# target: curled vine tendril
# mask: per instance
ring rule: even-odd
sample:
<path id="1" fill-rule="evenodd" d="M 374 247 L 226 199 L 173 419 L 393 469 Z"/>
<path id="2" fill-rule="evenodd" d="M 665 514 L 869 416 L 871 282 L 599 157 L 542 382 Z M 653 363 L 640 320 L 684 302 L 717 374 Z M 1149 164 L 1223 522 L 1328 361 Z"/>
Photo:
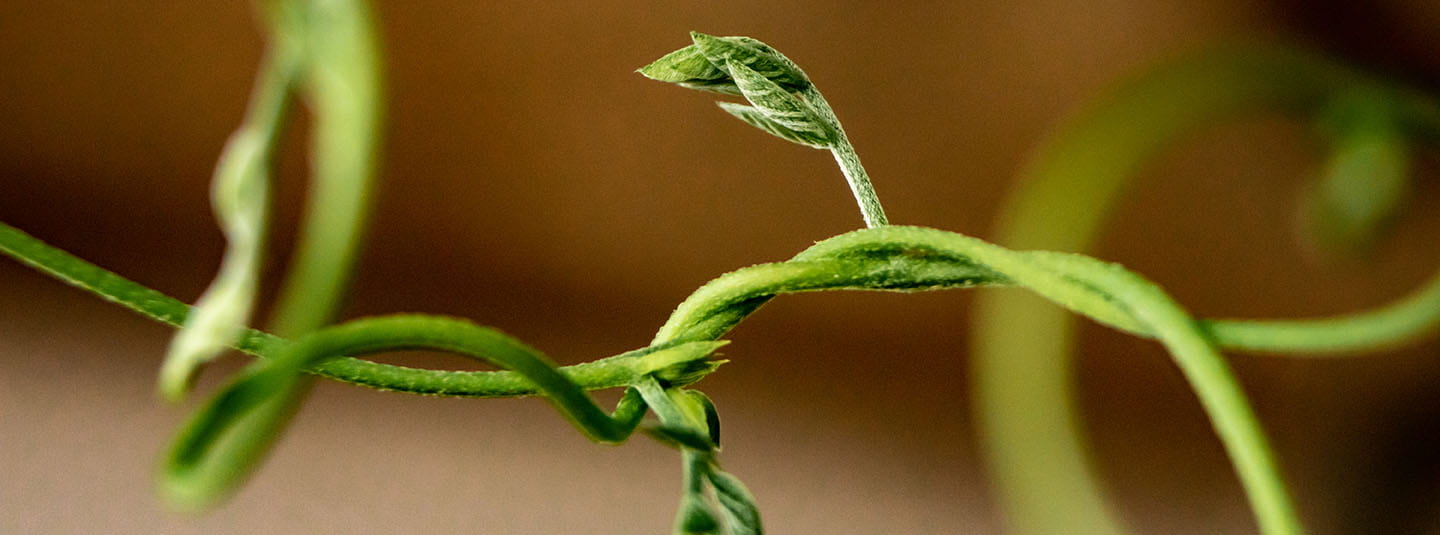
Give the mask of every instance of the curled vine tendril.
<path id="1" fill-rule="evenodd" d="M 1229 44 L 1176 56 L 1124 81 L 1066 122 L 1021 171 L 1020 187 L 1000 213 L 1004 216 L 995 241 L 1013 247 L 1082 252 L 1090 248 L 1102 223 L 1144 163 L 1191 131 L 1260 112 L 1278 112 L 1317 123 L 1331 141 L 1333 156 L 1317 204 L 1322 216 L 1343 216 L 1325 227 L 1347 229 L 1341 235 L 1368 236 L 1394 202 L 1390 197 L 1406 178 L 1393 156 L 1415 141 L 1440 142 L 1440 105 L 1430 96 L 1304 51 L 1271 45 Z M 1069 349 L 1075 337 L 1074 324 L 1066 314 L 1030 296 L 998 292 L 978 296 L 971 355 L 979 437 L 1010 528 L 1024 534 L 1063 532 L 1097 534 L 1124 533 L 1123 525 L 1104 502 L 1098 481 L 1084 456 Z M 1383 308 L 1329 319 L 1202 322 L 1201 328 L 1226 349 L 1314 356 L 1340 356 L 1397 345 L 1433 331 L 1440 306 L 1440 276 L 1436 274 L 1413 293 Z M 1337 205 L 1350 207 L 1349 213 L 1328 208 Z M 1044 470 L 1035 470 L 1037 459 L 1044 459 Z"/>

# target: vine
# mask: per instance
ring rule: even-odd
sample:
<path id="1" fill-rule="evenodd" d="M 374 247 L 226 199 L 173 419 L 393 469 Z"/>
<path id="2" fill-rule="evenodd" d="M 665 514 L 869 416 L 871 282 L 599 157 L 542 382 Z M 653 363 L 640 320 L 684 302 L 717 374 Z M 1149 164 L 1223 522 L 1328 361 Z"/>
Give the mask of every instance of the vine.
<path id="1" fill-rule="evenodd" d="M 377 47 L 365 5 L 356 2 L 276 2 L 266 3 L 271 42 L 246 121 L 232 138 L 216 171 L 214 203 L 230 244 L 220 276 L 194 307 L 123 278 L 0 222 L 0 252 L 33 268 L 180 330 L 161 373 L 161 390 L 170 398 L 182 397 L 196 368 L 227 346 L 260 357 L 230 380 L 181 428 L 162 464 L 161 493 L 180 507 L 199 509 L 218 503 L 237 488 L 280 434 L 314 375 L 401 393 L 467 397 L 542 396 L 590 440 L 623 443 L 638 430 L 681 451 L 684 488 L 674 526 L 677 533 L 763 533 L 757 501 L 738 478 L 720 469 L 720 419 L 710 399 L 691 387 L 725 362 L 712 357 L 728 331 L 777 295 L 830 290 L 921 291 L 992 286 L 1021 287 L 1080 316 L 1164 344 L 1198 396 L 1229 455 L 1263 533 L 1297 533 L 1303 529 L 1267 439 L 1220 349 L 1292 353 L 1363 350 L 1412 340 L 1440 326 L 1440 276 L 1394 304 L 1348 316 L 1303 320 L 1203 320 L 1193 318 L 1159 287 L 1119 265 L 1080 255 L 1040 250 L 1014 250 L 948 231 L 888 224 L 872 184 L 833 110 L 797 64 L 758 40 L 691 33 L 692 43 L 639 70 L 652 79 L 742 97 L 749 105 L 722 102 L 720 108 L 753 126 L 795 143 L 832 151 L 869 227 L 822 241 L 789 260 L 742 268 L 709 282 L 680 304 L 647 347 L 573 366 L 558 367 L 539 351 L 493 329 L 451 317 L 404 315 L 364 318 L 326 327 L 342 292 L 363 223 L 379 123 Z M 268 169 L 290 93 L 302 87 L 316 113 L 314 192 L 275 330 L 287 338 L 243 326 L 252 307 L 265 227 Z M 1389 90 L 1340 68 L 1279 55 L 1265 56 L 1259 67 L 1308 67 L 1334 87 L 1300 83 L 1273 87 L 1236 75 L 1216 85 L 1215 108 L 1253 101 L 1318 101 L 1359 79 L 1394 103 L 1398 120 L 1440 131 L 1428 99 Z M 1143 130 L 1114 142 L 1122 156 L 1087 160 L 1086 142 L 1122 130 L 1107 121 L 1092 122 L 1046 162 L 1077 160 L 1123 175 L 1167 137 Z M 431 349 L 489 362 L 503 371 L 428 370 L 376 363 L 360 357 L 404 349 Z M 1051 524 L 1027 502 L 1047 489 L 1018 475 L 1002 453 L 997 472 L 1018 528 L 1033 532 Z M 1001 321 L 1030 309 L 1001 303 L 987 306 L 999 317 L 982 330 L 991 379 L 981 379 L 985 393 L 1015 385 L 1015 371 L 999 368 L 997 355 L 1010 356 L 1019 350 L 995 339 Z M 1207 108 L 1167 104 L 1151 125 L 1165 135 L 1211 117 Z M 1078 492 L 1096 503 L 1084 526 L 1114 527 L 1081 464 Z M 1048 222 L 1077 218 L 1075 236 L 1084 236 L 1102 210 L 1063 213 Z M 598 406 L 587 391 L 623 387 L 624 393 L 612 412 Z M 1098 203 L 1119 187 L 1106 182 L 1090 189 Z M 1018 444 L 1001 431 L 991 454 Z M 1063 369 L 1059 356 L 1040 352 L 1056 360 L 1035 366 Z M 338 203 L 320 202 L 343 193 Z"/>

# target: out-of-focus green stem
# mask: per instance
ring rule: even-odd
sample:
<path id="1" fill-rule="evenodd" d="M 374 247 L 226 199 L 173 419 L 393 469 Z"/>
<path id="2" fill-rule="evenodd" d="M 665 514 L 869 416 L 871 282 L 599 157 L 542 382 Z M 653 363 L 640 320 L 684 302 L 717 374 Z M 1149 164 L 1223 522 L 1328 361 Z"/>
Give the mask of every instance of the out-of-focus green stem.
<path id="1" fill-rule="evenodd" d="M 271 323 L 278 334 L 290 336 L 312 331 L 331 321 L 341 305 L 368 218 L 373 178 L 375 174 L 382 117 L 379 44 L 369 5 L 363 0 L 293 0 L 287 2 L 304 11 L 303 40 L 307 54 L 304 95 L 314 116 L 311 143 L 312 185 L 294 254 Z"/>
<path id="2" fill-rule="evenodd" d="M 228 140 L 217 164 L 211 188 L 212 207 L 226 239 L 226 249 L 218 274 L 197 302 L 195 311 L 172 339 L 160 373 L 159 390 L 163 397 L 174 401 L 184 397 L 197 366 L 216 357 L 240 336 L 252 313 L 263 263 L 270 206 L 270 178 L 274 156 L 290 107 L 291 93 L 303 64 L 303 47 L 290 36 L 294 20 L 285 9 L 266 10 L 271 41 L 258 73 L 244 120 Z"/>
<path id="3" fill-rule="evenodd" d="M 1299 114 L 1312 112 L 1343 91 L 1372 89 L 1376 82 L 1327 61 L 1291 50 L 1259 47 L 1232 47 L 1205 51 L 1170 63 L 1124 84 L 1106 98 L 1073 119 L 1044 146 L 1022 173 L 1021 185 L 1004 210 L 997 241 L 1011 247 L 1081 252 L 1091 246 L 1106 213 L 1145 161 L 1190 131 L 1254 110 L 1273 110 Z M 973 342 L 974 389 L 982 446 L 1010 528 L 1017 533 L 1123 533 L 1123 526 L 1107 504 L 1089 461 L 1076 415 L 1072 359 L 1068 356 L 1076 326 L 1065 312 L 1032 296 L 1009 292 L 986 292 L 979 298 Z M 1249 345 L 1344 345 L 1346 334 L 1378 334 L 1404 323 L 1393 315 L 1370 324 L 1343 319 L 1350 332 L 1309 338 L 1324 331 L 1323 324 L 1309 323 L 1293 334 L 1269 337 L 1273 330 L 1255 325 L 1211 324 L 1211 336 L 1239 339 Z M 1413 95 L 1395 93 L 1419 133 L 1432 134 L 1436 128 L 1434 105 Z M 1420 306 L 1433 306 L 1436 296 L 1424 291 L 1414 302 Z"/>

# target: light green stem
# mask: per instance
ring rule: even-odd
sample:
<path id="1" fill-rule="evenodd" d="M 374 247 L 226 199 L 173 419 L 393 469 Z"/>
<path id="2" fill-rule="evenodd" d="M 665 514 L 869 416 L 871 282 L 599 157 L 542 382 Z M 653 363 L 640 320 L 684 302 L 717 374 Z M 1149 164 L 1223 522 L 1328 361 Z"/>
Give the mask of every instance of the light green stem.
<path id="1" fill-rule="evenodd" d="M 1203 334 L 1222 337 L 1232 327 L 1203 329 L 1144 280 L 1115 266 L 1085 257 L 1055 253 L 1014 251 L 961 235 L 926 228 L 889 226 L 852 232 L 821 242 L 788 262 L 753 266 L 716 279 L 682 303 L 658 334 L 652 348 L 574 367 L 570 370 L 622 372 L 629 384 L 713 351 L 714 346 L 702 346 L 690 353 L 686 349 L 719 337 L 773 296 L 783 293 L 837 289 L 908 291 L 988 285 L 1023 286 L 1077 313 L 1138 334 L 1158 337 L 1170 348 L 1202 400 L 1229 452 L 1266 529 L 1298 525 L 1263 437 L 1230 374 Z M 0 251 L 83 288 L 172 324 L 183 318 L 185 306 L 47 246 L 11 228 L 0 226 Z M 343 358 L 314 365 L 313 371 L 334 375 L 332 365 L 362 366 L 359 371 L 386 370 L 356 381 L 406 391 L 470 395 L 536 394 L 544 384 L 510 382 L 507 391 L 482 390 L 505 372 L 440 372 L 393 367 Z M 1395 308 L 1426 315 L 1427 321 L 1399 318 L 1398 323 L 1424 332 L 1433 329 L 1440 316 L 1438 310 L 1414 308 L 1412 299 Z M 245 338 L 254 351 L 272 356 L 285 348 L 261 333 Z M 1375 328 L 1375 321 L 1398 318 L 1394 312 L 1381 312 L 1364 317 L 1374 330 L 1411 338 L 1394 327 Z M 555 372 L 583 388 L 601 387 L 586 376 L 561 369 Z M 678 377 L 694 381 L 714 367 L 676 371 Z M 316 354 L 305 363 L 321 362 L 341 353 Z M 1302 322 L 1290 322 L 1286 329 L 1307 328 Z M 1332 328 L 1344 319 L 1321 320 Z M 435 389 L 431 380 L 444 384 L 454 379 L 454 383 Z M 437 344 L 443 343 L 443 334 L 432 335 Z M 1436 293 L 1435 288 L 1425 288 L 1421 295 Z M 1273 342 L 1267 349 L 1283 349 Z M 1187 318 L 1182 330 L 1178 318 Z M 415 384 L 432 385 L 416 390 Z M 1258 326 L 1249 335 L 1264 331 Z"/>
<path id="2" fill-rule="evenodd" d="M 882 207 L 868 175 L 860 161 L 859 157 L 834 112 L 822 94 L 813 85 L 803 92 L 805 100 L 812 104 L 823 120 L 834 131 L 836 138 L 829 149 L 846 179 L 852 193 L 860 208 L 867 227 L 873 228 L 889 224 L 888 219 Z"/>
<path id="3" fill-rule="evenodd" d="M 0 222 L 0 253 L 64 282 L 134 311 L 146 317 L 174 327 L 182 326 L 191 308 L 182 302 L 108 271 L 51 246 L 8 225 Z M 325 361 L 309 371 L 334 379 L 379 389 L 426 395 L 461 397 L 508 397 L 536 395 L 539 387 L 523 376 L 509 371 L 454 371 L 421 369 L 384 364 L 349 357 Z M 683 361 L 689 353 L 714 351 L 717 343 L 708 342 L 701 344 L 677 344 L 650 347 L 599 360 L 560 368 L 567 377 L 589 389 L 615 388 L 628 385 L 665 363 Z M 260 357 L 273 357 L 288 342 L 284 339 L 255 329 L 249 329 L 232 345 L 235 349 Z"/>
<path id="4" fill-rule="evenodd" d="M 1044 147 L 1022 173 L 1021 186 L 1005 210 L 997 241 L 1008 246 L 1078 252 L 1089 247 L 1109 209 L 1144 162 L 1187 132 L 1253 110 L 1269 109 L 1304 114 L 1321 108 L 1331 98 L 1349 91 L 1376 91 L 1376 82 L 1327 61 L 1286 49 L 1235 47 L 1204 51 L 1178 60 L 1129 82 L 1072 121 Z M 1087 459 L 1074 404 L 1072 361 L 1068 355 L 1076 327 L 1066 314 L 1029 295 L 987 292 L 977 302 L 972 357 L 974 388 L 982 446 L 1010 528 L 1020 534 L 1110 534 L 1124 531 L 1107 504 Z M 1208 323 L 1205 328 L 1221 345 L 1265 351 L 1349 351 L 1375 348 L 1401 332 L 1416 334 L 1414 321 L 1428 324 L 1440 301 L 1440 281 L 1432 280 L 1418 293 L 1400 303 L 1358 316 L 1324 320 Z M 1411 128 L 1432 139 L 1440 125 L 1435 105 L 1419 95 L 1392 92 Z"/>
<path id="5" fill-rule="evenodd" d="M 252 313 L 263 263 L 270 203 L 270 177 L 274 156 L 289 109 L 290 94 L 303 59 L 303 51 L 291 40 L 283 37 L 285 22 L 278 12 L 270 12 L 271 44 L 257 76 L 244 120 L 228 140 L 217 165 L 211 188 L 212 207 L 226 240 L 226 250 L 216 277 L 196 303 L 196 310 L 172 339 L 161 369 L 158 387 L 162 396 L 174 402 L 183 397 L 198 366 L 214 358 L 240 336 Z"/>
<path id="6" fill-rule="evenodd" d="M 205 507 L 229 494 L 263 455 L 269 443 L 278 437 L 308 383 L 300 374 L 303 369 L 343 354 L 361 355 L 408 349 L 436 350 L 469 357 L 509 369 L 531 380 L 555 408 L 591 439 L 601 442 L 619 443 L 629 437 L 645 412 L 645 405 L 636 391 L 628 390 L 612 415 L 601 409 L 582 388 L 565 375 L 541 353 L 497 331 L 449 317 L 402 315 L 364 319 L 317 331 L 283 348 L 271 359 L 253 364 L 196 413 L 174 442 L 164 464 L 161 483 L 168 498 L 179 507 L 190 509 Z"/>
<path id="7" fill-rule="evenodd" d="M 312 185 L 288 276 L 282 286 L 272 321 L 275 331 L 286 336 L 309 332 L 331 321 L 341 306 L 367 221 L 382 121 L 379 44 L 369 6 L 364 0 L 288 0 L 295 8 L 306 10 L 301 36 L 307 52 L 304 92 L 314 117 L 311 143 Z"/>
<path id="8" fill-rule="evenodd" d="M 921 255 L 902 244 L 885 242 L 886 234 L 878 230 L 845 234 L 820 243 L 791 261 L 752 266 L 722 276 L 700 288 L 680 305 L 657 334 L 651 346 L 608 358 L 560 368 L 573 381 L 592 390 L 630 385 L 654 365 L 634 361 L 660 362 L 677 357 L 672 352 L 711 349 L 700 345 L 689 349 L 684 344 L 717 339 L 772 297 L 779 294 L 829 290 L 921 291 L 1005 283 L 1003 277 L 964 258 L 932 252 Z M 1353 352 L 1400 344 L 1434 331 L 1440 323 L 1440 279 L 1439 275 L 1417 291 L 1393 304 L 1349 316 L 1303 320 L 1204 320 L 1201 326 L 1221 348 L 1282 353 Z M 0 252 L 53 277 L 167 325 L 181 326 L 190 310 L 186 304 L 78 258 L 0 222 Z M 315 366 L 311 371 L 326 377 L 375 388 L 420 394 L 465 397 L 505 397 L 535 395 L 536 385 L 513 373 L 429 370 L 382 364 L 354 358 L 339 358 Z M 286 340 L 252 328 L 232 347 L 260 357 L 272 356 Z M 1150 334 L 1123 320 L 1124 314 L 1101 300 L 1084 305 L 1094 316 L 1121 319 L 1111 324 L 1143 336 Z M 1051 255 L 1028 253 L 1036 264 L 1057 264 Z M 1081 292 L 1063 298 L 1093 301 L 1093 295 Z"/>

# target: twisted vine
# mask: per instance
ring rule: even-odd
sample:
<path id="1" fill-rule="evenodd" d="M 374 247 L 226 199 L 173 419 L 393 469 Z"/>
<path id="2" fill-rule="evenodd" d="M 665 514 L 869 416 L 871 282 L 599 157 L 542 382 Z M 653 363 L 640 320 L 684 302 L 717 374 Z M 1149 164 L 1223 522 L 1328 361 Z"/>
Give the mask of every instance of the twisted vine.
<path id="1" fill-rule="evenodd" d="M 495 330 L 450 317 L 403 315 L 362 319 L 316 330 L 332 308 L 300 313 L 303 334 L 291 341 L 252 328 L 212 340 L 260 357 L 201 408 L 179 434 L 165 460 L 161 488 L 177 504 L 201 508 L 223 498 L 241 482 L 285 424 L 309 384 L 303 372 L 376 388 L 418 394 L 476 397 L 543 396 L 590 440 L 621 443 L 639 429 L 682 450 L 685 485 L 675 526 L 680 533 L 762 533 L 760 514 L 748 489 L 718 466 L 720 427 L 714 406 L 702 393 L 684 388 L 716 370 L 722 362 L 709 357 L 724 343 L 718 339 L 769 300 L 781 294 L 830 290 L 917 291 L 994 286 L 1022 287 L 1081 316 L 1139 336 L 1155 338 L 1167 348 L 1196 393 L 1234 464 L 1263 533 L 1297 533 L 1303 529 L 1262 429 L 1219 349 L 1257 350 L 1277 353 L 1362 349 L 1414 339 L 1440 326 L 1440 275 L 1408 297 L 1381 308 L 1349 316 L 1303 320 L 1196 320 L 1154 284 L 1123 267 L 1085 256 L 1047 251 L 1016 251 L 956 233 L 921 227 L 890 226 L 838 120 L 803 71 L 767 45 L 745 37 L 715 37 L 696 33 L 689 45 L 640 70 L 645 76 L 694 88 L 744 96 L 750 106 L 722 103 L 723 110 L 778 137 L 834 152 L 870 226 L 820 242 L 787 261 L 747 267 L 711 280 L 680 304 L 647 347 L 583 364 L 559 367 L 538 351 Z M 167 324 L 181 327 L 196 312 L 187 305 L 50 246 L 0 222 L 0 252 L 52 276 Z M 506 371 L 459 372 L 386 365 L 357 358 L 369 354 L 416 348 L 440 350 L 493 363 Z M 611 413 L 600 408 L 585 391 L 625 387 L 621 401 Z M 654 413 L 658 423 L 641 425 L 646 413 Z M 364 144 L 353 139 L 343 145 L 354 149 Z M 337 62 L 319 54 L 310 61 Z"/>

